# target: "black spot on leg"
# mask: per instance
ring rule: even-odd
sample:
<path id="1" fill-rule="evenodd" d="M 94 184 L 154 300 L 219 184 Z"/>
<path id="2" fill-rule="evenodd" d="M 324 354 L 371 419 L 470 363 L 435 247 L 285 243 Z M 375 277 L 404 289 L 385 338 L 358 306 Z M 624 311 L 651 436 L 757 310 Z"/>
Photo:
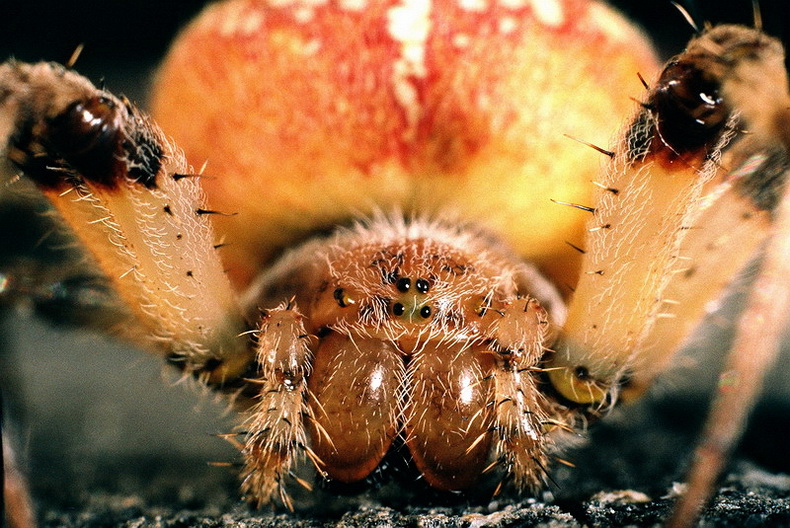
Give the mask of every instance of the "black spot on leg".
<path id="1" fill-rule="evenodd" d="M 37 122 L 29 120 L 17 123 L 17 133 L 10 142 L 9 158 L 40 186 L 47 188 L 58 188 L 65 183 L 65 177 L 71 171 L 79 174 L 88 182 L 110 189 L 116 188 L 122 178 L 141 183 L 148 188 L 156 187 L 155 179 L 161 167 L 163 151 L 150 127 L 134 110 L 130 111 L 119 105 L 115 99 L 105 95 L 97 95 L 72 102 L 56 116 Z"/>
<path id="2" fill-rule="evenodd" d="M 211 372 L 215 370 L 222 364 L 222 360 L 218 358 L 209 358 L 205 363 L 202 370 L 207 372 Z"/>
<path id="3" fill-rule="evenodd" d="M 275 373 L 275 379 L 280 387 L 278 388 L 289 392 L 294 391 L 300 388 L 302 383 L 302 376 L 299 374 L 290 370 L 277 369 Z M 286 421 L 286 418 L 282 419 Z"/>
<path id="4" fill-rule="evenodd" d="M 710 150 L 719 140 L 725 130 L 730 111 L 719 92 L 720 82 L 710 71 L 711 57 L 697 54 L 688 56 L 681 55 L 667 64 L 643 108 L 626 135 L 629 159 L 633 162 L 642 162 L 648 157 L 657 156 L 667 162 L 700 155 L 705 158 Z"/>
<path id="5" fill-rule="evenodd" d="M 691 41 L 685 51 L 671 60 L 664 68 L 641 113 L 627 135 L 630 151 L 629 156 L 632 161 L 639 161 L 647 156 L 656 157 L 669 169 L 675 160 L 685 161 L 676 167 L 696 167 L 698 161 L 708 161 L 723 137 L 738 128 L 732 121 L 732 112 L 721 92 L 722 81 L 732 76 L 738 65 L 750 61 L 759 62 L 781 52 L 780 44 L 757 30 L 731 25 L 720 25 L 705 32 Z"/>
<path id="6" fill-rule="evenodd" d="M 122 131 L 119 110 L 115 102 L 108 97 L 98 96 L 85 100 L 75 101 L 62 112 L 47 123 L 40 138 L 41 143 L 51 152 L 55 153 L 85 178 L 90 181 L 106 187 L 114 187 L 125 169 L 121 157 Z"/>
<path id="7" fill-rule="evenodd" d="M 719 91 L 719 80 L 709 73 L 708 62 L 712 59 L 701 57 L 676 60 L 669 63 L 660 76 L 652 101 L 658 118 L 658 127 L 662 140 L 678 154 L 698 150 L 717 141 L 726 123 L 729 112 Z"/>

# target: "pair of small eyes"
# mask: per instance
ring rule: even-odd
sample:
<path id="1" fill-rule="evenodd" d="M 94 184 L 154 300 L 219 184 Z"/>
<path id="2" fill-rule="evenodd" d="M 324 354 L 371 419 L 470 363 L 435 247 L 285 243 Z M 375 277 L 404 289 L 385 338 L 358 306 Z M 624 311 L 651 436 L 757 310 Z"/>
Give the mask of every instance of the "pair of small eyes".
<path id="1" fill-rule="evenodd" d="M 412 284 L 411 279 L 407 277 L 404 277 L 397 280 L 395 284 L 399 292 L 406 293 L 411 289 Z M 419 278 L 415 281 L 414 286 L 415 290 L 420 294 L 424 294 L 428 292 L 430 288 L 430 284 L 427 280 L 422 278 Z"/>
<path id="2" fill-rule="evenodd" d="M 392 310 L 394 315 L 399 317 L 404 315 L 406 310 L 405 306 L 401 303 L 394 303 Z M 424 319 L 429 318 L 432 312 L 430 306 L 425 305 L 420 308 L 419 313 L 420 317 Z"/>

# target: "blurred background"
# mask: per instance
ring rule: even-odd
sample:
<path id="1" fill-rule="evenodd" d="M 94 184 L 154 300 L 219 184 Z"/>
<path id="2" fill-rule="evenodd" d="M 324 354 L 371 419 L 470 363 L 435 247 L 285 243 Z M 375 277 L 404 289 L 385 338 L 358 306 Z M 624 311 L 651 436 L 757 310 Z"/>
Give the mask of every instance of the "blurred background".
<path id="1" fill-rule="evenodd" d="M 220 482 L 220 492 L 234 495 L 234 476 L 225 468 L 208 467 L 207 462 L 235 462 L 235 450 L 214 435 L 230 431 L 234 422 L 224 413 L 225 405 L 206 396 L 196 397 L 197 389 L 176 386 L 177 377 L 163 368 L 161 360 L 76 328 L 80 321 L 62 316 L 75 295 L 101 296 L 101 289 L 88 284 L 59 285 L 61 294 L 48 290 L 39 306 L 29 302 L 0 303 L 0 383 L 6 403 L 7 426 L 16 427 L 18 449 L 28 463 L 37 496 L 60 506 L 86 502 L 85 489 L 98 487 L 119 495 L 154 477 L 163 466 L 175 467 L 195 483 L 191 489 L 173 482 L 160 486 L 162 500 L 191 493 L 206 498 L 200 481 Z M 79 43 L 85 45 L 76 70 L 145 106 L 146 87 L 157 64 L 180 27 L 206 3 L 198 1 L 162 2 L 151 0 L 121 2 L 57 0 L 30 2 L 0 0 L 0 60 L 11 56 L 24 61 L 50 60 L 65 62 Z M 75 252 L 46 219 L 45 206 L 30 193 L 21 199 L 0 188 L 0 272 L 47 263 L 57 267 L 74 261 Z M 750 454 L 779 469 L 790 470 L 786 451 L 771 444 L 782 442 L 776 424 L 788 423 L 788 378 L 777 370 L 746 442 Z M 664 57 L 681 50 L 693 32 L 669 1 L 619 1 L 613 3 L 649 31 Z M 673 412 L 673 418 L 692 429 L 704 411 L 707 387 L 716 380 L 714 370 L 707 369 L 700 374 L 678 374 L 662 384 L 654 397 L 658 408 L 668 408 L 682 398 L 683 412 Z M 691 349 L 712 354 L 687 363 L 715 364 L 717 355 L 725 348 L 738 302 L 737 298 L 697 335 Z M 752 6 L 749 0 L 682 2 L 698 21 L 752 23 Z M 790 34 L 790 11 L 785 0 L 761 0 L 760 5 L 766 32 L 786 39 Z M 89 480 L 86 486 L 70 486 L 78 479 Z"/>

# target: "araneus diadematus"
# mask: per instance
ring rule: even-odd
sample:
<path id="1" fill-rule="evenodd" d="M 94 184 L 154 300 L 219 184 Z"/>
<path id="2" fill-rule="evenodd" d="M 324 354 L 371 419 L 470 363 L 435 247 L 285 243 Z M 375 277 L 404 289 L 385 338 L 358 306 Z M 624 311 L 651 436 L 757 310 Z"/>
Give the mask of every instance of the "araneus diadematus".
<path id="1" fill-rule="evenodd" d="M 291 507 L 285 484 L 300 461 L 307 460 L 326 478 L 353 482 L 369 475 L 399 435 L 426 481 L 440 489 L 464 489 L 492 470 L 523 489 L 541 485 L 555 436 L 574 429 L 624 396 L 643 392 L 714 298 L 770 232 L 787 233 L 781 185 L 787 166 L 787 82 L 780 45 L 757 30 L 725 25 L 703 33 L 658 76 L 612 152 L 602 175 L 588 176 L 590 164 L 560 137 L 563 132 L 587 138 L 617 107 L 606 83 L 651 67 L 651 52 L 623 20 L 594 1 L 372 4 L 287 2 L 272 8 L 241 0 L 213 6 L 185 32 L 160 74 L 154 114 L 196 162 L 208 158 L 214 181 L 189 165 L 178 148 L 128 101 L 96 88 L 66 67 L 7 63 L 0 72 L 2 133 L 9 162 L 38 185 L 88 248 L 139 326 L 123 328 L 125 335 L 162 353 L 187 374 L 233 395 L 242 412 L 243 491 L 257 505 L 276 499 Z M 784 323 L 764 303 L 785 304 L 782 236 L 773 237 L 726 387 L 676 520 L 687 521 L 707 493 L 754 394 L 756 368 L 736 364 L 752 357 L 768 360 L 772 354 L 740 354 L 738 349 L 755 347 L 753 332 L 775 336 Z M 584 257 L 578 276 L 571 259 L 559 259 L 557 249 L 579 226 L 578 220 L 563 220 L 551 198 L 589 213 L 586 239 L 567 242 Z M 561 296 L 524 258 L 534 261 L 554 279 L 577 282 L 567 313 Z M 232 212 L 234 247 L 215 240 L 210 217 Z M 275 265 L 268 261 L 300 237 L 371 215 L 283 253 Z M 217 254 L 222 248 L 236 284 L 250 285 L 240 304 Z M 594 91 L 583 112 L 567 112 L 575 93 Z M 581 201 L 578 180 L 595 180 L 594 202 Z M 219 191 L 206 206 L 200 182 Z M 736 252 L 724 238 L 742 232 Z M 269 262 L 261 278 L 250 279 L 260 262 Z M 551 75 L 550 93 L 538 93 Z"/>

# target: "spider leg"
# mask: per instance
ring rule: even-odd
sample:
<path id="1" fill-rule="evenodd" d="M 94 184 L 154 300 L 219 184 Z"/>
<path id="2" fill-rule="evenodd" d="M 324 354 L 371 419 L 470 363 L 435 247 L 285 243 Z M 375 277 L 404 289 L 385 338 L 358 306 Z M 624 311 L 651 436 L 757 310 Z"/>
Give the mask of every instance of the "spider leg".
<path id="1" fill-rule="evenodd" d="M 139 324 L 120 325 L 115 331 L 163 354 L 182 369 L 216 385 L 240 377 L 253 357 L 247 340 L 238 336 L 247 329 L 219 258 L 209 217 L 214 213 L 205 204 L 198 177 L 179 150 L 162 132 L 127 100 L 93 86 L 88 80 L 63 67 L 52 63 L 26 64 L 9 61 L 0 67 L 0 153 L 36 183 L 90 253 Z"/>
<path id="2" fill-rule="evenodd" d="M 704 144 L 668 143 L 670 121 L 656 109 L 663 96 L 661 90 L 664 80 L 649 95 L 648 104 L 640 110 L 621 138 L 614 156 L 599 179 L 601 186 L 589 223 L 582 272 L 571 303 L 562 338 L 551 361 L 549 375 L 555 387 L 567 399 L 581 403 L 601 403 L 609 394 L 616 396 L 618 380 L 625 374 L 633 375 L 642 364 L 651 365 L 651 358 L 641 361 L 646 354 L 644 342 L 666 309 L 665 288 L 688 264 L 681 250 L 683 241 L 696 224 L 704 188 L 716 177 L 722 149 L 734 137 L 733 118 L 723 115 Z M 690 299 L 700 294 L 705 299 L 707 285 L 700 284 L 700 289 L 688 294 Z M 668 68 L 662 76 L 672 77 Z"/>
<path id="3" fill-rule="evenodd" d="M 307 378 L 311 368 L 312 355 L 309 346 L 309 336 L 305 331 L 303 316 L 292 303 L 287 302 L 263 314 L 256 354 L 259 371 L 253 383 L 259 385 L 258 395 L 259 401 L 250 409 L 248 418 L 243 427 L 247 432 L 244 450 L 245 464 L 242 474 L 242 489 L 248 499 L 260 505 L 268 503 L 279 497 L 286 507 L 294 509 L 284 486 L 284 478 L 297 462 L 297 454 L 304 453 L 307 448 L 304 420 L 310 412 L 306 402 L 307 390 Z"/>
<path id="4" fill-rule="evenodd" d="M 773 364 L 780 349 L 780 339 L 787 327 L 790 310 L 790 290 L 786 284 L 790 272 L 790 193 L 785 192 L 774 225 L 774 234 L 767 248 L 760 272 L 752 287 L 747 305 L 739 320 L 736 340 L 730 352 L 719 382 L 718 390 L 687 479 L 688 487 L 676 506 L 668 526 L 675 528 L 691 526 L 690 519 L 695 519 L 705 502 L 711 495 L 717 480 L 742 432 L 750 411 L 761 391 L 764 375 Z"/>
<path id="5" fill-rule="evenodd" d="M 543 355 L 545 347 L 552 332 L 546 311 L 532 298 L 518 298 L 508 303 L 499 312 L 501 316 L 493 322 L 489 329 L 489 335 L 495 339 L 496 365 L 493 370 L 495 390 L 494 398 L 496 439 L 495 444 L 495 455 L 511 475 L 517 488 L 537 490 L 544 484 L 547 477 L 545 469 L 549 464 L 543 438 L 548 417 L 545 412 L 547 405 L 537 388 L 536 365 Z"/>
<path id="6" fill-rule="evenodd" d="M 691 526 L 711 493 L 730 453 L 740 437 L 751 409 L 760 393 L 764 376 L 775 360 L 780 349 L 780 340 L 787 327 L 790 310 L 790 290 L 787 286 L 787 278 L 790 274 L 790 187 L 786 182 L 788 175 L 785 171 L 781 181 L 782 192 L 776 192 L 779 202 L 773 213 L 772 236 L 767 245 L 760 271 L 751 289 L 747 303 L 738 324 L 736 337 L 720 379 L 718 390 L 688 477 L 688 490 L 679 500 L 667 526 L 678 528 Z M 742 56 L 723 83 L 722 89 L 730 104 L 738 109 L 757 142 L 783 150 L 786 157 L 790 152 L 790 98 L 783 51 L 772 40 L 764 37 L 752 43 L 753 53 Z"/>
<path id="7" fill-rule="evenodd" d="M 660 370 L 670 363 L 676 349 L 769 234 L 774 231 L 765 266 L 743 319 L 725 378 L 736 386 L 722 386 L 694 465 L 688 495 L 680 500 L 673 526 L 690 526 L 710 492 L 752 405 L 764 373 L 775 354 L 777 334 L 784 325 L 787 247 L 784 203 L 777 208 L 790 164 L 788 156 L 788 86 L 781 43 L 755 29 L 728 25 L 712 28 L 690 42 L 686 51 L 669 61 L 648 97 L 620 141 L 607 173 L 602 177 L 601 190 L 590 220 L 584 267 L 549 376 L 557 390 L 567 398 L 582 403 L 592 403 L 619 392 L 618 382 L 628 375 L 633 385 L 623 390 L 630 396 L 641 393 Z M 584 398 L 583 386 L 589 386 L 591 398 Z"/>
<path id="8" fill-rule="evenodd" d="M 573 401 L 580 392 L 574 388 L 586 384 L 601 400 L 607 391 L 616 397 L 619 381 L 626 376 L 632 381 L 623 394 L 632 398 L 645 390 L 657 373 L 668 365 L 675 352 L 731 280 L 746 265 L 769 232 L 772 203 L 763 187 L 776 187 L 786 169 L 787 155 L 751 134 L 742 134 L 741 116 L 720 92 L 733 67 L 754 48 L 765 46 L 775 51 L 779 43 L 752 29 L 719 25 L 691 42 L 687 50 L 669 62 L 618 143 L 614 156 L 600 182 L 601 188 L 589 223 L 582 274 L 572 302 L 562 341 L 558 344 L 549 375 L 558 391 Z"/>

